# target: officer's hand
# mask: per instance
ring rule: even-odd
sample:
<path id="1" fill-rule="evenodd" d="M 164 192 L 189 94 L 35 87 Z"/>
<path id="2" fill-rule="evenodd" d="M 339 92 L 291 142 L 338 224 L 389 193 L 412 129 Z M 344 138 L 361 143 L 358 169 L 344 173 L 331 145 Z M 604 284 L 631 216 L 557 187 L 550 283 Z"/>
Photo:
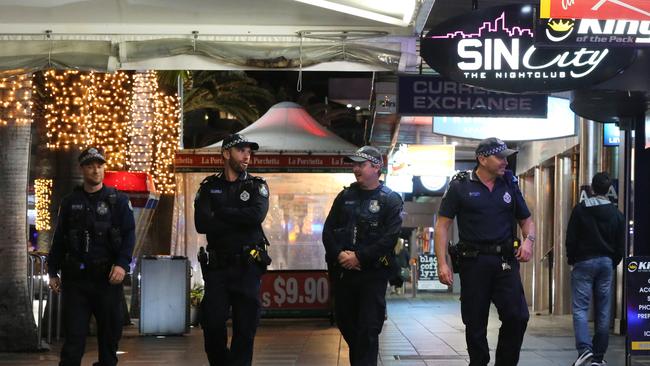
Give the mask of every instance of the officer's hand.
<path id="1" fill-rule="evenodd" d="M 126 273 L 124 269 L 120 266 L 116 265 L 113 265 L 111 271 L 109 275 L 109 283 L 113 285 L 122 283 L 124 279 Z"/>
<path id="2" fill-rule="evenodd" d="M 53 292 L 57 294 L 60 293 L 61 287 L 61 281 L 59 277 L 58 276 L 54 276 L 49 278 L 49 286 L 52 290 Z"/>
<path id="3" fill-rule="evenodd" d="M 339 264 L 344 268 L 350 270 L 361 270 L 360 263 L 356 255 L 353 251 L 342 251 L 339 255 Z"/>
<path id="4" fill-rule="evenodd" d="M 450 286 L 453 284 L 453 273 L 451 269 L 447 264 L 448 263 L 443 263 L 438 265 L 438 271 L 439 281 L 443 284 Z"/>
<path id="5" fill-rule="evenodd" d="M 520 262 L 528 262 L 532 258 L 533 252 L 533 246 L 532 242 L 528 239 L 526 239 L 523 243 L 517 250 L 516 255 L 516 259 Z"/>

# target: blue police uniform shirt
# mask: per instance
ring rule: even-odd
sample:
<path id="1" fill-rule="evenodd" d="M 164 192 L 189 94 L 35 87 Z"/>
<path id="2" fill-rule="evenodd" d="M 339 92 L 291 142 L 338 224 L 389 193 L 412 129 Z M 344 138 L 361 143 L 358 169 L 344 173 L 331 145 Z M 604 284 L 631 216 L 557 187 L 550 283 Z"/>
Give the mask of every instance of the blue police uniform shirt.
<path id="1" fill-rule="evenodd" d="M 460 241 L 475 243 L 493 243 L 512 239 L 513 231 L 513 215 L 518 220 L 522 220 L 531 216 L 529 210 L 518 186 L 516 177 L 509 171 L 502 177 L 497 177 L 492 192 L 480 181 L 475 170 L 469 171 L 466 177 L 452 180 L 442 200 L 439 211 L 439 215 L 452 219 L 457 217 Z"/>

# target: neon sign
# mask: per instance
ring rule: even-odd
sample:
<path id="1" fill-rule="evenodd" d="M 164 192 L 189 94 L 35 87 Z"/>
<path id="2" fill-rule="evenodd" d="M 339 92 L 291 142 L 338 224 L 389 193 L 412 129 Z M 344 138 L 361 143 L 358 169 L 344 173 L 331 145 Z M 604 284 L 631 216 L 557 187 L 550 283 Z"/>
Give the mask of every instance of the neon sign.
<path id="1" fill-rule="evenodd" d="M 450 19 L 429 31 L 422 41 L 421 55 L 430 66 L 443 75 L 455 81 L 492 90 L 521 93 L 530 92 L 547 92 L 577 89 L 603 81 L 616 75 L 634 60 L 635 51 L 627 49 L 613 51 L 603 47 L 584 47 L 560 50 L 539 48 L 535 46 L 534 29 L 535 8 L 531 5 L 512 5 L 502 7 L 488 8 Z"/>

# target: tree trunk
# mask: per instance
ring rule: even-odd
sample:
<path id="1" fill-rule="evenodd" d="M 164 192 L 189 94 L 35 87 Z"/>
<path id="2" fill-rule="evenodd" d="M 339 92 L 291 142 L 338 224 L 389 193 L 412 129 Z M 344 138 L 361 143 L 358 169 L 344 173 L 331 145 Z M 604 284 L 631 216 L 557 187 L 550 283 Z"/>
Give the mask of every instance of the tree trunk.
<path id="1" fill-rule="evenodd" d="M 1 109 L 2 119 L 8 123 L 4 126 L 0 125 L 0 205 L 4 213 L 0 216 L 0 351 L 21 351 L 36 350 L 38 346 L 36 327 L 32 311 L 32 303 L 28 292 L 27 277 L 27 195 L 30 146 L 30 110 L 9 108 Z M 1 87 L 6 83 L 0 83 L 0 100 L 7 100 L 10 90 Z M 21 93 L 29 93 L 25 89 Z"/>

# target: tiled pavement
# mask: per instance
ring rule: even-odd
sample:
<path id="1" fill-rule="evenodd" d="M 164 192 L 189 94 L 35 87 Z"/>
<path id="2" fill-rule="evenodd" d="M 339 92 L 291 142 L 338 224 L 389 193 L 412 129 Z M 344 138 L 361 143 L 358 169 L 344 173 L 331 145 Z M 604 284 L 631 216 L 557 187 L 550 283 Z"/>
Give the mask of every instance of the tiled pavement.
<path id="1" fill-rule="evenodd" d="M 432 365 L 446 366 L 468 365 L 467 357 L 457 295 L 422 295 L 416 299 L 402 296 L 389 296 L 388 318 L 380 338 L 380 365 L 389 366 Z M 264 319 L 256 337 L 254 365 L 288 366 L 293 365 L 316 366 L 349 365 L 346 345 L 336 328 L 330 326 L 328 321 L 323 319 L 308 319 L 290 320 Z M 202 344 L 202 331 L 194 328 L 187 336 L 169 337 L 144 337 L 137 335 L 137 327 L 128 327 L 119 348 L 125 352 L 120 357 L 120 365 L 152 366 L 157 365 L 182 366 L 207 365 Z M 529 366 L 571 365 L 576 356 L 570 316 L 532 315 L 522 350 L 520 365 Z M 55 344 L 50 352 L 26 354 L 16 354 L 0 353 L 0 365 L 55 365 L 60 344 Z M 624 337 L 612 335 L 607 359 L 610 366 L 624 366 Z M 489 325 L 488 338 L 492 352 L 496 345 L 499 323 L 496 313 L 493 308 Z M 95 338 L 90 338 L 82 366 L 90 366 L 96 358 Z"/>

